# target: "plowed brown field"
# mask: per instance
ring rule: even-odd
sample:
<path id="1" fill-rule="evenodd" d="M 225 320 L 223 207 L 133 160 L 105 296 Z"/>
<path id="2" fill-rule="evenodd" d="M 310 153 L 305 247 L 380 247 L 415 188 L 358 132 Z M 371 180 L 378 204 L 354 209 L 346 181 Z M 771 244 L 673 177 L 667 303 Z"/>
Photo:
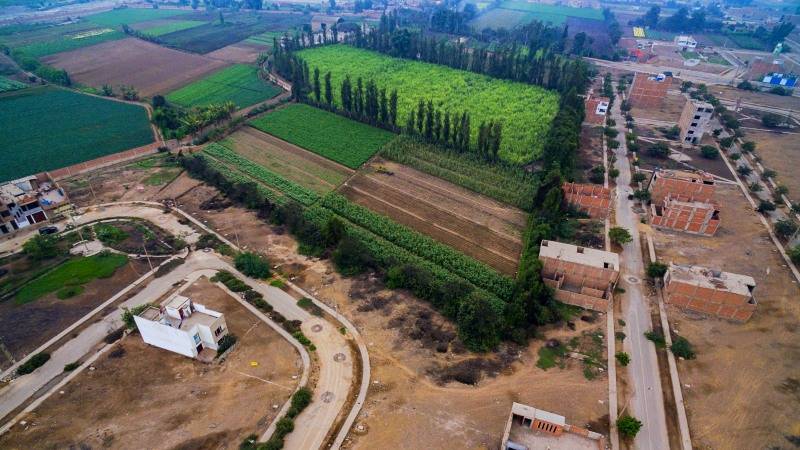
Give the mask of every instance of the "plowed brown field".
<path id="1" fill-rule="evenodd" d="M 100 44 L 54 55 L 42 59 L 46 64 L 66 70 L 73 80 L 85 85 L 97 87 L 108 84 L 116 90 L 119 85 L 133 85 L 141 96 L 147 97 L 157 94 L 164 94 L 202 77 L 226 65 L 226 62 L 199 55 L 195 55 L 164 47 L 134 38 L 130 38 Z"/>
<path id="2" fill-rule="evenodd" d="M 345 184 L 340 191 L 351 200 L 448 245 L 493 267 L 502 273 L 513 275 L 516 271 L 521 250 L 521 234 L 526 222 L 526 214 L 519 210 L 437 178 L 396 163 L 377 160 Z"/>

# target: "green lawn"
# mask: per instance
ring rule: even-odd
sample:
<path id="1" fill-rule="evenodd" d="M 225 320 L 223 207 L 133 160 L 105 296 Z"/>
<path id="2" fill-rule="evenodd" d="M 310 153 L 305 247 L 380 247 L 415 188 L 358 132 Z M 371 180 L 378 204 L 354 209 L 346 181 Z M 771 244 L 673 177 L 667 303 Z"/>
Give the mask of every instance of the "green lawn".
<path id="1" fill-rule="evenodd" d="M 473 20 L 471 24 L 477 31 L 486 28 L 503 28 L 510 29 L 527 24 L 535 20 L 542 22 L 549 22 L 555 25 L 562 25 L 570 17 L 599 20 L 603 20 L 602 10 L 592 8 L 578 8 L 556 5 L 551 5 L 521 1 L 512 0 L 502 2 L 498 7 L 487 11 Z"/>
<path id="2" fill-rule="evenodd" d="M 48 294 L 69 286 L 79 286 L 87 283 L 97 278 L 110 278 L 117 269 L 127 263 L 127 257 L 119 254 L 99 254 L 89 257 L 79 257 L 69 260 L 52 271 L 24 286 L 15 296 L 15 303 L 19 305 L 31 302 Z"/>
<path id="3" fill-rule="evenodd" d="M 51 87 L 31 87 L 24 89 L 0 94 L 0 177 L 0 181 L 18 178 L 21 176 L 59 168 L 151 143 L 153 136 L 145 109 L 139 106 L 109 100 Z"/>
<path id="4" fill-rule="evenodd" d="M 249 106 L 271 98 L 280 93 L 280 89 L 260 79 L 257 73 L 257 67 L 239 64 L 222 69 L 204 78 L 170 93 L 166 97 L 168 101 L 185 107 L 189 107 L 221 103 L 227 101 L 232 101 L 240 108 Z"/>
<path id="5" fill-rule="evenodd" d="M 25 88 L 28 86 L 24 83 L 1 76 L 0 77 L 0 93 L 3 92 L 11 91 Z"/>
<path id="6" fill-rule="evenodd" d="M 432 101 L 435 107 L 444 113 L 459 114 L 465 111 L 469 112 L 471 121 L 471 143 L 476 143 L 480 122 L 498 121 L 502 123 L 500 158 L 513 163 L 526 163 L 539 156 L 543 142 L 558 108 L 558 94 L 533 85 L 504 80 L 438 65 L 386 56 L 381 54 L 344 45 L 331 45 L 304 50 L 298 53 L 307 63 L 311 72 L 319 67 L 322 78 L 326 72 L 331 71 L 334 99 L 340 106 L 340 88 L 342 80 L 349 75 L 355 88 L 357 78 L 362 77 L 364 81 L 373 80 L 379 89 L 384 87 L 389 94 L 393 88 L 398 91 L 398 125 L 404 125 L 411 112 L 416 110 L 419 100 Z"/>
<path id="7" fill-rule="evenodd" d="M 260 34 L 249 37 L 243 42 L 259 45 L 265 46 L 271 48 L 273 45 L 275 39 L 279 39 L 285 33 L 281 32 L 265 32 Z"/>
<path id="8" fill-rule="evenodd" d="M 292 104 L 254 120 L 250 124 L 256 128 L 351 168 L 356 169 L 365 162 L 385 144 L 396 136 L 392 133 L 357 122 L 338 115 L 303 104 Z"/>
<path id="9" fill-rule="evenodd" d="M 158 9 L 132 8 L 123 8 L 88 16 L 87 20 L 96 24 L 111 27 L 121 27 L 122 24 L 130 25 L 136 23 L 151 20 L 162 19 L 172 17 L 189 13 L 189 11 L 180 10 Z"/>
<path id="10" fill-rule="evenodd" d="M 168 23 L 142 29 L 141 31 L 148 35 L 155 36 L 159 36 L 191 28 L 205 24 L 207 22 L 190 20 L 175 20 Z"/>

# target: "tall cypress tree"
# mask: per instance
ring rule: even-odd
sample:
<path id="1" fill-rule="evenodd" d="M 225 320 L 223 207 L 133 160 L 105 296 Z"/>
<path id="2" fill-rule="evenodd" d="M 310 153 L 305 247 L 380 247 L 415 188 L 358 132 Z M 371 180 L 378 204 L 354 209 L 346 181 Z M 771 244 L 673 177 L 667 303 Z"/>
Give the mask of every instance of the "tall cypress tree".
<path id="1" fill-rule="evenodd" d="M 331 80 L 331 73 L 327 72 L 324 78 L 325 86 L 325 100 L 326 104 L 330 107 L 332 106 L 333 100 Z"/>
<path id="2" fill-rule="evenodd" d="M 313 75 L 313 87 L 315 99 L 317 103 L 321 103 L 321 93 L 320 78 L 320 74 L 319 69 L 315 67 Z"/>
<path id="3" fill-rule="evenodd" d="M 446 111 L 444 116 L 442 136 L 442 140 L 445 144 L 449 144 L 450 134 L 450 115 L 449 111 Z"/>
<path id="4" fill-rule="evenodd" d="M 379 122 L 385 126 L 389 125 L 389 115 L 388 102 L 385 88 L 381 88 L 379 93 L 380 101 L 380 107 Z"/>
<path id="5" fill-rule="evenodd" d="M 434 123 L 434 115 L 432 101 L 428 100 L 427 107 L 425 113 L 425 126 L 424 135 L 427 140 L 432 140 Z"/>
<path id="6" fill-rule="evenodd" d="M 425 105 L 423 100 L 419 99 L 416 116 L 417 131 L 422 134 L 424 130 L 423 130 L 425 110 Z"/>
<path id="7" fill-rule="evenodd" d="M 341 88 L 341 96 L 342 106 L 346 112 L 352 112 L 353 107 L 352 92 L 352 86 L 351 81 L 349 75 L 347 75 L 342 83 Z"/>
<path id="8" fill-rule="evenodd" d="M 397 126 L 397 108 L 398 96 L 396 90 L 392 90 L 389 101 L 389 122 L 392 127 Z"/>

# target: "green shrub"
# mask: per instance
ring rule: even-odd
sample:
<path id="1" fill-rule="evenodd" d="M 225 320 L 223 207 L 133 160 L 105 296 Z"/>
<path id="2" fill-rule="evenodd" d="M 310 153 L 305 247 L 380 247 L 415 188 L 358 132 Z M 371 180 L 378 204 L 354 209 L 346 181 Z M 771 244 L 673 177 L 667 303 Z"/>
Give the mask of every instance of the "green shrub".
<path id="1" fill-rule="evenodd" d="M 285 282 L 282 279 L 276 278 L 272 280 L 271 280 L 269 284 L 274 287 L 281 289 L 282 289 L 286 286 Z"/>
<path id="2" fill-rule="evenodd" d="M 293 419 L 287 417 L 283 417 L 278 421 L 276 425 L 275 434 L 281 438 L 283 438 L 294 430 L 294 424 Z"/>
<path id="3" fill-rule="evenodd" d="M 113 225 L 107 224 L 98 224 L 93 227 L 97 239 L 108 246 L 112 246 L 125 240 L 130 236 L 125 231 Z"/>
<path id="4" fill-rule="evenodd" d="M 709 145 L 703 145 L 700 150 L 700 153 L 703 158 L 710 159 L 715 159 L 719 157 L 719 152 L 716 147 Z"/>
<path id="5" fill-rule="evenodd" d="M 665 264 L 657 261 L 649 263 L 646 269 L 646 273 L 648 277 L 655 279 L 659 279 L 663 277 L 666 273 L 669 267 Z"/>
<path id="6" fill-rule="evenodd" d="M 632 241 L 632 237 L 627 229 L 620 227 L 612 227 L 608 234 L 611 242 L 621 245 L 628 243 Z"/>
<path id="7" fill-rule="evenodd" d="M 51 357 L 49 353 L 43 352 L 34 355 L 24 363 L 17 368 L 16 373 L 18 375 L 24 375 L 29 374 L 46 363 Z"/>
<path id="8" fill-rule="evenodd" d="M 661 332 L 657 331 L 649 331 L 644 333 L 645 337 L 656 345 L 657 348 L 663 348 L 666 346 L 666 342 L 664 336 Z"/>
<path id="9" fill-rule="evenodd" d="M 57 241 L 55 237 L 49 236 L 36 235 L 23 244 L 23 252 L 31 258 L 31 259 L 39 261 L 52 258 L 58 255 L 60 251 L 57 246 Z"/>
<path id="10" fill-rule="evenodd" d="M 685 359 L 694 359 L 696 355 L 691 344 L 686 338 L 680 336 L 675 339 L 670 347 L 670 349 L 675 356 L 681 357 Z"/>
<path id="11" fill-rule="evenodd" d="M 798 245 L 788 250 L 787 253 L 791 261 L 796 264 L 800 264 L 800 245 Z"/>
<path id="12" fill-rule="evenodd" d="M 238 339 L 236 335 L 232 334 L 227 334 L 221 338 L 218 342 L 217 356 L 221 355 L 230 348 L 236 343 Z"/>
<path id="13" fill-rule="evenodd" d="M 264 279 L 270 277 L 270 268 L 269 261 L 261 255 L 250 252 L 244 252 L 237 255 L 234 260 L 236 269 L 240 271 L 247 276 L 258 279 Z"/>
<path id="14" fill-rule="evenodd" d="M 79 367 L 80 367 L 80 362 L 76 362 L 69 363 L 64 366 L 64 372 L 69 372 L 73 371 Z"/>
<path id="15" fill-rule="evenodd" d="M 146 309 L 151 306 L 151 303 L 144 303 L 146 304 L 139 305 L 129 309 L 123 307 L 122 320 L 125 326 L 129 330 L 136 330 L 137 328 L 134 317 L 139 315 Z"/>
<path id="16" fill-rule="evenodd" d="M 614 355 L 617 361 L 620 365 L 624 367 L 627 366 L 630 362 L 630 355 L 625 352 L 618 352 Z"/>
<path id="17" fill-rule="evenodd" d="M 626 414 L 617 420 L 617 427 L 620 433 L 624 438 L 631 439 L 635 437 L 638 433 L 643 425 L 643 423 L 637 419 L 631 416 Z"/>

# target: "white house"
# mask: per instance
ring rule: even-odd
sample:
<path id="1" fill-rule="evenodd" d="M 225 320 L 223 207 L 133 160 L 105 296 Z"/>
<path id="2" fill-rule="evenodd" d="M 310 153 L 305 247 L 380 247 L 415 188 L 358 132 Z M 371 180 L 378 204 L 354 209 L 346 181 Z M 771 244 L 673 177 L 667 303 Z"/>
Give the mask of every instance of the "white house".
<path id="1" fill-rule="evenodd" d="M 691 36 L 683 35 L 675 37 L 674 41 L 677 46 L 682 48 L 682 50 L 693 49 L 697 48 L 697 41 Z"/>
<path id="2" fill-rule="evenodd" d="M 150 306 L 133 318 L 144 341 L 148 344 L 178 353 L 191 358 L 196 358 L 204 349 L 217 350 L 219 340 L 228 333 L 226 322 L 223 314 L 207 308 L 203 305 L 195 303 L 185 296 L 174 295 L 162 303 L 160 307 Z"/>
<path id="3" fill-rule="evenodd" d="M 600 102 L 599 102 L 596 109 L 595 114 L 604 116 L 608 113 L 607 112 L 609 105 L 610 104 L 606 101 L 602 101 Z"/>
<path id="4" fill-rule="evenodd" d="M 40 174 L 21 178 L 0 184 L 0 235 L 10 234 L 21 228 L 36 224 L 45 222 L 61 213 L 63 208 L 69 207 L 69 203 L 65 192 L 47 174 Z"/>

